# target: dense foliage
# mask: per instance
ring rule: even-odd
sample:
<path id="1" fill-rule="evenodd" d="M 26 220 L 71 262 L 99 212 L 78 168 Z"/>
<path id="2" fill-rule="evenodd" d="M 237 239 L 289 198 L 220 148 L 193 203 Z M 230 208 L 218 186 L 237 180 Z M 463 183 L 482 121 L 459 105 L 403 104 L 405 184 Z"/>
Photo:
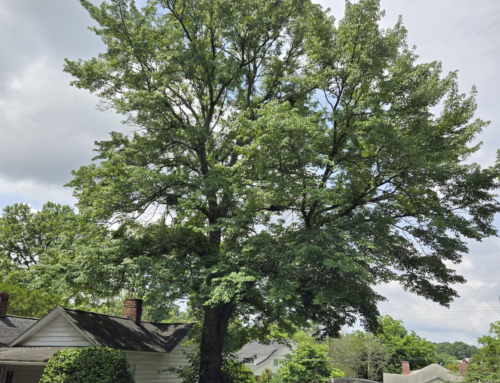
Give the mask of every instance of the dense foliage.
<path id="1" fill-rule="evenodd" d="M 454 357 L 455 360 L 461 360 L 465 358 L 470 358 L 480 350 L 476 346 L 470 345 L 460 341 L 457 341 L 452 343 L 448 342 L 436 343 L 436 352 L 439 354 L 446 354 Z"/>
<path id="2" fill-rule="evenodd" d="M 123 351 L 114 349 L 99 347 L 86 347 L 84 348 L 70 349 L 59 351 L 50 358 L 46 366 L 40 383 L 133 383 L 134 381 L 127 359 Z"/>
<path id="3" fill-rule="evenodd" d="M 439 62 L 417 63 L 417 54 L 406 45 L 406 31 L 400 20 L 392 29 L 380 29 L 381 12 L 378 0 L 347 1 L 345 17 L 337 23 L 317 5 L 305 0 L 149 0 L 142 10 L 132 0 L 111 0 L 97 7 L 89 0 L 80 0 L 97 25 L 91 29 L 101 38 L 107 50 L 96 58 L 66 62 L 65 70 L 75 78 L 73 85 L 99 95 L 102 109 L 115 109 L 135 131 L 130 134 L 112 132 L 110 140 L 98 142 L 96 162 L 75 172 L 72 185 L 84 221 L 103 225 L 114 223 L 112 233 L 101 233 L 107 241 L 81 239 L 68 280 L 103 295 L 133 286 L 156 302 L 187 298 L 202 314 L 200 381 L 221 383 L 224 343 L 231 318 L 250 319 L 264 330 L 271 323 L 286 320 L 299 325 L 311 320 L 319 324 L 322 335 L 335 335 L 344 324 L 352 324 L 359 315 L 368 329 L 377 327 L 377 302 L 384 299 L 372 289 L 375 284 L 396 281 L 409 291 L 446 306 L 457 295 L 451 284 L 465 282 L 449 265 L 459 263 L 470 239 L 478 240 L 496 233 L 491 220 L 500 207 L 492 193 L 498 186 L 499 165 L 484 169 L 464 161 L 479 148 L 473 144 L 486 123 L 475 118 L 475 88 L 469 96 L 459 93 L 456 72 L 443 75 Z M 401 341 L 426 349 L 426 343 L 409 333 L 392 345 L 395 353 Z M 143 225 L 144 217 L 157 218 Z M 403 356 L 421 357 L 419 352 Z"/>
<path id="4" fill-rule="evenodd" d="M 2 281 L 0 278 L 0 292 L 6 292 L 10 294 L 7 314 L 21 316 L 36 318 L 41 318 L 54 308 L 58 306 L 68 307 L 71 303 L 60 295 L 56 295 L 42 289 L 34 289 L 6 281 Z"/>
<path id="5" fill-rule="evenodd" d="M 500 322 L 495 322 L 491 324 L 489 334 L 479 338 L 478 343 L 480 347 L 476 354 L 474 354 L 465 375 L 466 377 L 465 381 L 468 383 L 496 383 L 500 382 Z"/>
<path id="6" fill-rule="evenodd" d="M 383 369 L 386 369 L 387 364 L 391 359 L 391 355 L 388 347 L 381 339 L 373 334 L 356 331 L 351 334 L 343 334 L 337 339 L 329 339 L 328 343 L 329 349 L 329 355 L 332 360 L 333 366 L 343 371 L 348 377 L 361 378 L 372 380 L 381 380 Z"/>
<path id="7" fill-rule="evenodd" d="M 270 382 L 277 383 L 324 383 L 328 378 L 341 377 L 345 376 L 343 372 L 337 369 L 333 368 L 330 360 L 328 356 L 328 346 L 324 345 L 307 342 L 297 343 L 297 346 L 284 362 L 282 367 L 278 371 Z"/>
<path id="8" fill-rule="evenodd" d="M 54 252 L 71 247 L 75 238 L 76 222 L 75 224 L 76 215 L 71 207 L 48 202 L 38 211 L 34 211 L 28 204 L 20 203 L 5 207 L 0 217 L 0 276 L 4 276 L 9 272 L 15 270 L 26 270 L 45 260 L 49 260 Z"/>
<path id="9" fill-rule="evenodd" d="M 380 381 L 383 372 L 396 373 L 402 373 L 401 361 L 409 361 L 412 370 L 422 368 L 433 363 L 439 363 L 451 370 L 458 370 L 457 357 L 450 355 L 436 352 L 436 345 L 419 336 L 413 331 L 406 330 L 401 320 L 396 320 L 388 316 L 379 317 L 380 327 L 376 334 L 357 331 L 347 334 L 341 334 L 339 338 L 328 338 L 329 352 L 333 365 L 345 372 L 347 377 L 356 377 Z M 463 348 L 468 347 L 475 348 L 458 341 Z"/>

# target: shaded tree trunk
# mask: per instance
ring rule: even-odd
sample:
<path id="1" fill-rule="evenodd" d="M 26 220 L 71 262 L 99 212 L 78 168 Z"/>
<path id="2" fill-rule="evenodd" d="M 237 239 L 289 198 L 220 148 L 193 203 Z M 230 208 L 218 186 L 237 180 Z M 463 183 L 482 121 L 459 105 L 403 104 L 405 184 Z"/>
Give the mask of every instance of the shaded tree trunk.
<path id="1" fill-rule="evenodd" d="M 204 318 L 201 341 L 200 348 L 200 383 L 222 383 L 222 367 L 223 357 L 222 352 L 230 318 L 235 307 L 234 303 L 229 303 L 213 307 L 208 306 L 204 308 Z"/>

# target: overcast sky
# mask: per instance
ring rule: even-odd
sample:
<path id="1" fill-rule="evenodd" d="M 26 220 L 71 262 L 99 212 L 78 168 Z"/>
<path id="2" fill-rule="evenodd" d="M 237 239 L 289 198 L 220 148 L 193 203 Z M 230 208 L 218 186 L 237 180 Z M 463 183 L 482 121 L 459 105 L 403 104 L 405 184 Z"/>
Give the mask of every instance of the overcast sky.
<path id="1" fill-rule="evenodd" d="M 103 50 L 102 42 L 86 29 L 92 22 L 77 0 L 0 0 L 0 208 L 16 202 L 27 202 L 37 209 L 47 201 L 74 204 L 71 190 L 62 186 L 71 179 L 70 171 L 90 162 L 94 141 L 105 139 L 109 131 L 122 129 L 118 115 L 96 111 L 97 99 L 86 92 L 69 86 L 70 77 L 62 72 L 63 59 L 90 58 Z M 463 92 L 468 92 L 473 84 L 477 84 L 479 108 L 476 116 L 492 121 L 491 126 L 480 136 L 485 145 L 473 159 L 487 167 L 494 163 L 496 151 L 500 146 L 500 108 L 498 102 L 500 55 L 500 2 L 496 0 L 381 0 L 387 15 L 382 26 L 392 26 L 399 15 L 403 15 L 404 23 L 409 31 L 409 43 L 416 46 L 422 62 L 441 60 L 445 71 L 459 70 L 459 83 Z M 495 238 L 479 243 L 471 243 L 470 252 L 458 269 L 467 279 L 468 283 L 457 288 L 461 296 L 448 310 L 404 292 L 397 284 L 378 288 L 390 301 L 381 305 L 381 312 L 403 320 L 407 328 L 432 341 L 463 341 L 474 344 L 478 337 L 487 333 L 491 322 L 500 320 L 500 269 L 498 258 L 500 251 L 500 239 Z M 321 4 L 332 9 L 334 15 L 340 19 L 344 9 L 343 0 L 320 0 Z M 495 222 L 500 225 L 500 216 Z"/>

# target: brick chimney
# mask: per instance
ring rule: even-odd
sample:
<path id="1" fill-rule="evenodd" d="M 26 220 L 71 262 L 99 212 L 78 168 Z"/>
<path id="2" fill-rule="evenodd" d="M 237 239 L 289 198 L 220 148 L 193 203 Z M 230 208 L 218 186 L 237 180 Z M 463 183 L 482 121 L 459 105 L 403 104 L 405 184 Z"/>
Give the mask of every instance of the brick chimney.
<path id="1" fill-rule="evenodd" d="M 0 292 L 0 317 L 6 317 L 7 313 L 9 296 L 11 296 L 7 293 L 4 293 Z"/>
<path id="2" fill-rule="evenodd" d="M 466 371 L 468 367 L 468 363 L 466 362 L 459 362 L 459 374 L 463 375 Z"/>
<path id="3" fill-rule="evenodd" d="M 409 361 L 402 361 L 402 374 L 405 375 L 410 375 L 410 366 Z"/>
<path id="4" fill-rule="evenodd" d="M 122 317 L 127 318 L 131 318 L 136 324 L 140 324 L 142 317 L 142 306 L 143 302 L 142 299 L 127 298 L 124 303 L 123 313 Z"/>

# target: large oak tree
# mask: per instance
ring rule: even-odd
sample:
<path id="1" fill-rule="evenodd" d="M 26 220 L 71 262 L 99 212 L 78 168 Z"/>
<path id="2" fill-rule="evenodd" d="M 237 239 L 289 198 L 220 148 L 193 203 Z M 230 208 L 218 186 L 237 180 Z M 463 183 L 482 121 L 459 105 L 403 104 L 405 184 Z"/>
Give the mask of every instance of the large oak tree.
<path id="1" fill-rule="evenodd" d="M 373 290 L 374 285 L 396 280 L 407 290 L 446 306 L 458 295 L 450 285 L 465 281 L 450 266 L 459 263 L 470 239 L 478 240 L 496 233 L 491 220 L 500 207 L 491 191 L 498 187 L 499 165 L 485 169 L 463 161 L 480 148 L 472 144 L 487 123 L 473 118 L 476 107 L 474 89 L 468 97 L 459 92 L 455 72 L 443 76 L 439 62 L 418 63 L 415 52 L 406 45 L 406 31 L 400 20 L 391 30 L 378 27 L 382 13 L 377 0 L 362 0 L 354 4 L 347 2 L 345 16 L 338 23 L 317 5 L 305 0 L 151 0 L 140 10 L 131 0 L 111 0 L 99 6 L 80 0 L 98 26 L 91 29 L 102 39 L 108 50 L 93 59 L 66 62 L 65 70 L 75 77 L 74 85 L 99 95 L 101 108 L 118 111 L 133 130 L 128 133 L 112 132 L 110 140 L 97 143 L 97 161 L 76 171 L 72 182 L 81 214 L 93 223 L 130 222 L 155 209 L 164 217 L 139 229 L 141 246 L 132 247 L 125 264 L 136 264 L 135 277 L 147 279 L 169 299 L 187 298 L 203 310 L 199 382 L 220 383 L 224 340 L 230 318 L 247 317 L 257 326 L 286 319 L 299 325 L 308 319 L 320 324 L 323 334 L 335 334 L 342 325 L 352 323 L 358 315 L 369 328 L 376 326 L 377 302 L 384 298 Z M 114 270 L 112 261 L 102 270 Z"/>

